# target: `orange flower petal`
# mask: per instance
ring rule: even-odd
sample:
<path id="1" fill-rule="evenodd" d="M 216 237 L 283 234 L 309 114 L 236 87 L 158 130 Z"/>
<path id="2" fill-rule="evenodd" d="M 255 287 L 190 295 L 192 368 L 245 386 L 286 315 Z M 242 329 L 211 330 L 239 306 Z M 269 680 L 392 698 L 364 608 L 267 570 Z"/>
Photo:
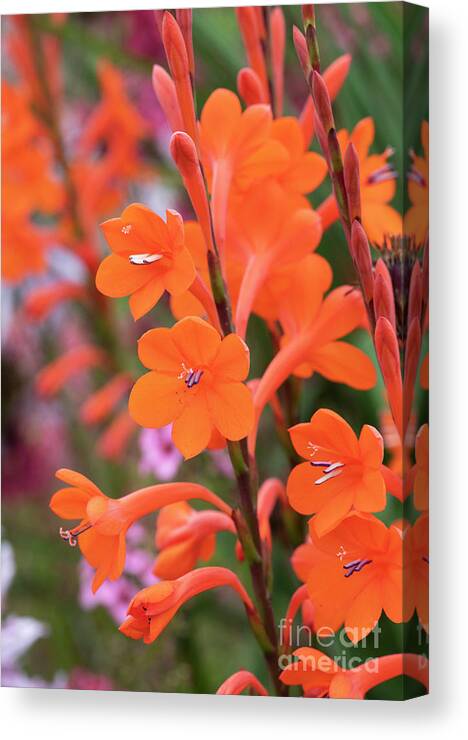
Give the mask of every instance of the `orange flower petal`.
<path id="1" fill-rule="evenodd" d="M 115 298 L 121 297 L 129 295 L 146 284 L 152 277 L 154 273 L 150 265 L 134 265 L 130 264 L 127 257 L 122 257 L 115 254 L 111 254 L 104 259 L 99 266 L 96 275 L 96 286 L 99 291 L 105 295 Z"/>
<path id="2" fill-rule="evenodd" d="M 164 291 L 164 283 L 162 277 L 156 276 L 148 281 L 147 283 L 132 293 L 129 299 L 129 306 L 134 320 L 138 320 L 155 306 L 161 297 Z"/>
<path id="3" fill-rule="evenodd" d="M 153 428 L 163 427 L 177 418 L 183 410 L 182 400 L 179 395 L 180 381 L 175 377 L 166 376 L 155 372 L 149 372 L 138 379 L 132 389 L 129 399 L 129 412 L 135 422 L 144 427 Z"/>
<path id="4" fill-rule="evenodd" d="M 377 381 L 377 376 L 375 368 L 370 358 L 361 350 L 346 342 L 334 341 L 315 350 L 311 358 L 314 369 L 328 379 L 339 383 L 343 383 L 360 390 L 368 390 L 374 387 Z"/>
<path id="5" fill-rule="evenodd" d="M 250 362 L 250 355 L 249 350 L 245 342 L 238 336 L 234 334 L 230 334 L 223 339 L 218 353 L 211 368 L 214 375 L 225 380 L 238 381 L 245 380 L 249 372 Z"/>
<path id="6" fill-rule="evenodd" d="M 221 338 L 218 332 L 208 323 L 197 317 L 188 317 L 183 319 L 173 326 L 171 330 L 172 339 L 175 345 L 186 360 L 194 369 L 201 366 L 206 366 L 211 364 L 215 358 L 219 350 L 221 343 Z"/>
<path id="7" fill-rule="evenodd" d="M 172 430 L 172 439 L 174 443 L 186 460 L 198 454 L 207 447 L 210 439 L 213 426 L 208 409 L 205 393 L 200 389 L 187 403 L 182 412 L 174 422 Z"/>
<path id="8" fill-rule="evenodd" d="M 252 394 L 248 387 L 240 383 L 225 383 L 217 382 L 210 389 L 207 399 L 213 421 L 215 425 L 223 436 L 230 440 L 239 440 L 247 436 L 253 425 L 254 417 Z"/>
<path id="9" fill-rule="evenodd" d="M 182 360 L 182 356 L 179 350 L 175 345 L 173 341 L 171 329 L 165 328 L 158 328 L 147 331 L 138 341 L 138 355 L 140 360 L 145 367 L 164 373 L 168 373 L 177 376 L 181 370 Z"/>

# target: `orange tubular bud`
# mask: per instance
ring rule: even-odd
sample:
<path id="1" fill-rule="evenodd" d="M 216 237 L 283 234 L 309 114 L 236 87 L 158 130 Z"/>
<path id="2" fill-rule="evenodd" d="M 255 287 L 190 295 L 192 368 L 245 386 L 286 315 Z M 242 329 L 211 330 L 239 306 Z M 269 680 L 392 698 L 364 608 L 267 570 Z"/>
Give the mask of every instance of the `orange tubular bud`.
<path id="1" fill-rule="evenodd" d="M 344 177 L 348 203 L 349 215 L 352 223 L 357 218 L 360 222 L 361 217 L 360 177 L 359 158 L 354 145 L 351 141 L 346 150 L 344 160 Z"/>
<path id="2" fill-rule="evenodd" d="M 277 501 L 280 500 L 286 504 L 286 493 L 284 485 L 279 479 L 272 478 L 266 480 L 262 485 L 258 493 L 257 508 L 257 515 L 259 523 L 260 536 L 262 541 L 270 551 L 271 549 L 271 537 L 270 518 Z"/>
<path id="3" fill-rule="evenodd" d="M 127 618 L 120 627 L 120 631 L 133 639 L 143 639 L 146 644 L 152 643 L 166 627 L 181 607 L 189 600 L 199 594 L 211 589 L 224 586 L 228 586 L 234 590 L 242 600 L 249 617 L 255 614 L 253 603 L 236 575 L 227 568 L 217 567 L 207 567 L 194 570 L 175 580 L 163 581 L 142 590 L 134 597 L 129 606 Z"/>
<path id="4" fill-rule="evenodd" d="M 421 320 L 423 297 L 423 273 L 419 263 L 417 260 L 413 267 L 410 280 L 407 323 L 410 327 L 415 318 L 420 324 Z"/>
<path id="5" fill-rule="evenodd" d="M 214 251 L 211 228 L 211 219 L 210 212 L 205 185 L 196 148 L 194 142 L 188 134 L 181 132 L 175 132 L 171 138 L 170 147 L 171 154 L 176 165 L 182 177 L 186 189 L 188 193 L 198 220 L 203 232 L 208 249 Z"/>
<path id="6" fill-rule="evenodd" d="M 95 424 L 103 420 L 112 410 L 130 387 L 131 383 L 130 377 L 125 373 L 121 373 L 113 378 L 96 392 L 92 394 L 82 406 L 80 410 L 80 419 L 86 424 L 90 425 Z"/>
<path id="7" fill-rule="evenodd" d="M 218 689 L 216 693 L 218 695 L 240 695 L 244 690 L 249 689 L 249 693 L 255 692 L 258 696 L 268 696 L 268 692 L 256 677 L 250 672 L 245 670 L 241 670 L 228 678 Z"/>
<path id="8" fill-rule="evenodd" d="M 237 85 L 238 91 L 246 106 L 265 103 L 265 101 L 262 86 L 257 74 L 249 67 L 244 67 L 239 72 L 237 78 Z"/>
<path id="9" fill-rule="evenodd" d="M 253 7 L 237 7 L 236 12 L 237 18 L 243 41 L 249 65 L 255 72 L 260 80 L 266 100 L 269 100 L 269 91 L 268 78 L 265 58 L 263 48 L 261 43 L 263 30 L 260 26 L 257 9 Z"/>
<path id="10" fill-rule="evenodd" d="M 91 345 L 83 345 L 70 350 L 57 359 L 51 362 L 39 372 L 36 381 L 36 387 L 39 394 L 43 396 L 52 396 L 59 392 L 71 378 L 88 369 L 104 365 L 106 357 L 104 352 L 97 348 Z"/>
<path id="11" fill-rule="evenodd" d="M 198 133 L 190 72 L 189 60 L 183 35 L 178 23 L 167 10 L 164 15 L 162 26 L 162 37 L 167 59 L 172 77 L 174 81 L 185 131 L 190 135 L 194 142 L 198 143 Z"/>
<path id="12" fill-rule="evenodd" d="M 369 245 L 365 231 L 359 221 L 354 220 L 352 224 L 350 245 L 353 261 L 358 272 L 364 295 L 367 304 L 372 300 L 374 291 L 374 282 L 372 268 L 372 262 Z"/>
<path id="13" fill-rule="evenodd" d="M 383 260 L 380 257 L 375 266 L 374 289 L 374 309 L 376 321 L 381 316 L 387 318 L 390 322 L 395 331 L 396 327 L 396 320 L 395 303 L 393 291 L 393 287 L 391 277 L 387 267 Z"/>
<path id="14" fill-rule="evenodd" d="M 189 64 L 190 73 L 193 79 L 195 72 L 195 65 L 192 32 L 192 9 L 176 9 L 176 19 L 180 27 L 186 46 Z"/>
<path id="15" fill-rule="evenodd" d="M 350 54 L 344 54 L 329 65 L 323 73 L 323 77 L 326 83 L 331 100 L 333 101 L 336 97 L 344 83 L 348 74 L 352 58 Z M 314 134 L 314 107 L 312 97 L 313 96 L 309 95 L 300 116 L 300 122 L 307 148 L 308 148 Z"/>
<path id="16" fill-rule="evenodd" d="M 403 438 L 403 410 L 402 406 L 403 400 L 401 370 L 398 342 L 394 328 L 388 319 L 382 316 L 377 320 L 374 338 L 376 352 L 387 392 L 389 404 L 395 424 L 402 440 Z"/>
<path id="17" fill-rule="evenodd" d="M 45 318 L 56 306 L 65 301 L 76 298 L 86 298 L 87 292 L 85 286 L 72 282 L 64 281 L 38 288 L 30 292 L 26 298 L 24 305 L 27 317 L 35 321 L 39 321 Z"/>
<path id="18" fill-rule="evenodd" d="M 276 117 L 281 117 L 283 110 L 284 86 L 284 70 L 285 38 L 286 32 L 284 14 L 280 6 L 271 10 L 270 17 L 271 60 L 274 95 L 274 111 Z"/>
<path id="19" fill-rule="evenodd" d="M 312 76 L 312 91 L 315 108 L 320 121 L 326 134 L 336 127 L 335 126 L 330 97 L 325 80 L 321 74 L 314 70 Z"/>
<path id="20" fill-rule="evenodd" d="M 411 415 L 412 404 L 421 348 L 421 333 L 419 317 L 415 317 L 410 324 L 406 340 L 403 392 L 404 414 L 404 419 L 405 431 Z"/>
<path id="21" fill-rule="evenodd" d="M 304 35 L 297 26 L 293 26 L 293 41 L 298 59 L 308 84 L 311 72 L 311 68 L 307 45 Z"/>
<path id="22" fill-rule="evenodd" d="M 172 131 L 179 131 L 183 129 L 183 124 L 182 117 L 179 106 L 175 84 L 169 74 L 163 68 L 158 65 L 154 65 L 152 73 L 152 83 L 154 92 L 169 125 Z"/>
<path id="23" fill-rule="evenodd" d="M 132 435 L 136 429 L 136 424 L 131 418 L 127 409 L 123 409 L 113 420 L 99 438 L 97 444 L 97 451 L 99 455 L 108 460 L 120 460 L 127 446 Z"/>

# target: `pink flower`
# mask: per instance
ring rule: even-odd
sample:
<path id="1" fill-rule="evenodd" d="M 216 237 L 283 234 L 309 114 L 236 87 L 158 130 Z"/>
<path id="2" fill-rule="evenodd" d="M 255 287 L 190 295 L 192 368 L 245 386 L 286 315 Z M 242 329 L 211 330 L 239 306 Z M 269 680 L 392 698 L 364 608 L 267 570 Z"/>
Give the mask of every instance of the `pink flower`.
<path id="1" fill-rule="evenodd" d="M 172 479 L 175 475 L 182 461 L 182 456 L 173 443 L 171 437 L 171 425 L 158 429 L 143 429 L 139 438 L 139 443 L 141 455 L 139 467 L 139 470 L 142 475 L 153 474 L 158 480 L 165 481 Z"/>

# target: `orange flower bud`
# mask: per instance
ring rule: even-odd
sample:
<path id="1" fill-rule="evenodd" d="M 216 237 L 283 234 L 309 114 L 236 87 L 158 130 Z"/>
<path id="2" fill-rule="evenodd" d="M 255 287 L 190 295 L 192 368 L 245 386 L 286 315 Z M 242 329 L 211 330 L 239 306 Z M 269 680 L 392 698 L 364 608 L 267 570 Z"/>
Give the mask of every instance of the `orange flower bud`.
<path id="1" fill-rule="evenodd" d="M 414 319 L 417 319 L 421 323 L 421 317 L 423 297 L 423 273 L 419 263 L 417 260 L 413 267 L 410 280 L 408 306 L 408 314 L 407 323 L 410 327 Z"/>
<path id="2" fill-rule="evenodd" d="M 207 246 L 210 250 L 214 250 L 212 238 L 210 210 L 207 197 L 205 185 L 195 144 L 188 134 L 181 132 L 175 132 L 171 139 L 170 146 L 171 154 L 180 173 L 196 214 L 204 235 Z"/>
<path id="3" fill-rule="evenodd" d="M 372 300 L 374 291 L 374 282 L 372 268 L 372 261 L 367 237 L 363 228 L 359 221 L 354 220 L 352 224 L 350 245 L 352 257 L 355 265 L 358 272 L 364 294 L 365 299 L 368 303 Z"/>
<path id="4" fill-rule="evenodd" d="M 331 100 L 334 100 L 344 83 L 348 74 L 352 58 L 350 54 L 344 54 L 331 63 L 323 73 L 323 77 L 326 83 Z M 314 106 L 312 96 L 308 95 L 306 102 L 300 115 L 300 122 L 304 137 L 306 147 L 308 147 L 313 137 L 315 128 L 314 123 Z"/>
<path id="5" fill-rule="evenodd" d="M 393 287 L 391 277 L 387 267 L 383 260 L 379 258 L 375 267 L 374 290 L 374 304 L 375 318 L 377 319 L 381 316 L 386 317 L 391 323 L 393 328 L 396 329 L 396 322 L 395 303 L 393 291 Z"/>
<path id="6" fill-rule="evenodd" d="M 354 145 L 351 141 L 346 149 L 344 160 L 344 178 L 347 195 L 349 215 L 352 223 L 356 219 L 361 220 L 361 214 L 360 181 L 360 175 L 359 158 Z"/>
<path id="7" fill-rule="evenodd" d="M 252 7 L 237 7 L 236 13 L 249 65 L 254 70 L 261 82 L 264 94 L 266 100 L 269 100 L 269 91 L 268 78 L 265 57 L 262 44 L 262 35 L 264 30 L 259 21 L 257 10 L 262 10 Z"/>
<path id="8" fill-rule="evenodd" d="M 180 27 L 184 39 L 188 57 L 190 73 L 193 79 L 195 72 L 195 65 L 192 34 L 192 9 L 176 9 L 176 19 Z"/>
<path id="9" fill-rule="evenodd" d="M 131 437 L 136 429 L 135 423 L 131 418 L 125 407 L 113 420 L 100 436 L 97 442 L 97 453 L 104 458 L 110 460 L 120 460 L 129 443 Z"/>
<path id="10" fill-rule="evenodd" d="M 105 353 L 96 347 L 91 345 L 83 345 L 69 350 L 60 357 L 50 363 L 39 372 L 36 381 L 36 387 L 40 395 L 45 396 L 52 396 L 59 392 L 70 379 L 82 372 L 93 367 L 103 366 L 106 358 Z"/>
<path id="11" fill-rule="evenodd" d="M 293 26 L 293 40 L 296 52 L 305 77 L 308 83 L 311 72 L 311 68 L 306 40 L 304 35 L 297 26 Z"/>
<path id="12" fill-rule="evenodd" d="M 130 377 L 125 373 L 120 373 L 114 377 L 101 388 L 90 396 L 80 409 L 80 417 L 83 422 L 90 425 L 98 423 L 104 419 L 112 410 L 130 387 Z"/>
<path id="13" fill-rule="evenodd" d="M 409 326 L 406 339 L 405 362 L 403 389 L 404 417 L 405 429 L 406 429 L 411 414 L 413 397 L 421 347 L 421 333 L 419 317 L 414 317 Z"/>
<path id="14" fill-rule="evenodd" d="M 270 17 L 270 32 L 271 62 L 274 93 L 275 97 L 274 104 L 275 117 L 281 117 L 283 109 L 284 83 L 284 68 L 285 38 L 286 32 L 284 14 L 280 6 L 271 10 Z"/>
<path id="15" fill-rule="evenodd" d="M 256 73 L 249 67 L 244 67 L 239 72 L 237 78 L 237 86 L 239 94 L 247 106 L 263 103 L 265 102 L 261 83 Z"/>
<path id="16" fill-rule="evenodd" d="M 190 73 L 189 60 L 185 43 L 180 27 L 174 17 L 166 10 L 162 25 L 162 37 L 167 59 L 176 90 L 185 130 L 197 144 L 198 134 Z"/>
<path id="17" fill-rule="evenodd" d="M 393 418 L 401 439 L 403 439 L 403 426 L 402 422 L 403 414 L 402 404 L 403 400 L 400 358 L 399 351 L 398 342 L 394 328 L 388 319 L 382 316 L 377 320 L 374 338 L 376 352 L 387 392 L 389 403 Z"/>
<path id="18" fill-rule="evenodd" d="M 314 70 L 312 76 L 312 93 L 314 102 L 318 117 L 322 125 L 324 130 L 327 135 L 330 130 L 335 128 L 335 126 L 330 97 L 325 80 L 321 74 Z"/>
<path id="19" fill-rule="evenodd" d="M 175 84 L 170 76 L 163 68 L 158 65 L 154 65 L 152 73 L 152 84 L 157 99 L 163 111 L 167 121 L 172 131 L 178 131 L 183 129 L 183 123 L 178 101 Z"/>
<path id="20" fill-rule="evenodd" d="M 86 299 L 86 290 L 85 286 L 80 284 L 66 281 L 62 281 L 54 284 L 43 287 L 37 288 L 29 293 L 25 301 L 24 306 L 26 313 L 31 320 L 38 321 L 42 320 L 58 305 L 67 300 L 75 298 Z"/>

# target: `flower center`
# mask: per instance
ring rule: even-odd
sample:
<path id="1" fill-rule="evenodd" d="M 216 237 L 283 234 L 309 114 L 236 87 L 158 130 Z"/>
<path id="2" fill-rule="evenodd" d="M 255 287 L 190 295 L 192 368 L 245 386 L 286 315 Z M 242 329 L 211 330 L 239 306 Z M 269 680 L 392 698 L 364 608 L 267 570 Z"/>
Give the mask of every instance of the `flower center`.
<path id="1" fill-rule="evenodd" d="M 198 385 L 204 373 L 204 370 L 200 369 L 187 368 L 183 362 L 182 365 L 182 369 L 178 376 L 178 380 L 183 380 L 186 386 L 190 389 Z"/>
<path id="2" fill-rule="evenodd" d="M 347 578 L 351 576 L 355 573 L 359 572 L 367 565 L 372 563 L 373 561 L 369 559 L 357 559 L 343 565 L 344 571 L 345 569 L 344 577 Z"/>
<path id="3" fill-rule="evenodd" d="M 387 163 L 370 174 L 367 179 L 367 184 L 369 185 L 378 184 L 387 181 L 396 179 L 398 176 L 396 171 L 391 164 L 387 162 Z M 390 157 L 395 151 L 391 148 L 387 148 L 385 154 Z"/>
<path id="4" fill-rule="evenodd" d="M 163 254 L 153 253 L 142 253 L 138 254 L 133 254 L 129 256 L 129 262 L 134 265 L 147 265 L 155 263 L 163 258 Z"/>
<path id="5" fill-rule="evenodd" d="M 314 467 L 322 467 L 323 469 L 324 475 L 315 481 L 315 485 L 320 485 L 331 479 L 336 477 L 340 475 L 343 471 L 344 463 L 338 461 L 334 462 L 328 461 L 311 461 L 310 464 Z"/>

